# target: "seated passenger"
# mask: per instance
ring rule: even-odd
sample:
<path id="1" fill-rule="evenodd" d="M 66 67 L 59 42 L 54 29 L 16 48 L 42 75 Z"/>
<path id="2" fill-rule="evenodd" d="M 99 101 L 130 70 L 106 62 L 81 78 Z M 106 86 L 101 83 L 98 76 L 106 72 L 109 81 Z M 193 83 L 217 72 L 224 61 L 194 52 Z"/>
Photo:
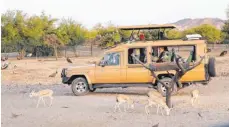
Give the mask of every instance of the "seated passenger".
<path id="1" fill-rule="evenodd" d="M 146 62 L 145 49 L 140 49 L 140 59 L 139 60 L 144 63 Z"/>
<path id="2" fill-rule="evenodd" d="M 140 41 L 144 41 L 145 39 L 144 33 L 142 31 L 140 34 Z"/>
<path id="3" fill-rule="evenodd" d="M 160 47 L 159 50 L 160 54 L 158 60 L 157 61 L 158 63 L 163 62 L 170 62 L 171 60 L 171 56 L 170 52 L 169 52 L 167 47 L 166 46 L 164 47 Z"/>
<path id="4" fill-rule="evenodd" d="M 133 64 L 133 57 L 131 56 L 133 53 L 133 49 L 129 49 L 128 52 L 128 62 L 129 64 Z"/>

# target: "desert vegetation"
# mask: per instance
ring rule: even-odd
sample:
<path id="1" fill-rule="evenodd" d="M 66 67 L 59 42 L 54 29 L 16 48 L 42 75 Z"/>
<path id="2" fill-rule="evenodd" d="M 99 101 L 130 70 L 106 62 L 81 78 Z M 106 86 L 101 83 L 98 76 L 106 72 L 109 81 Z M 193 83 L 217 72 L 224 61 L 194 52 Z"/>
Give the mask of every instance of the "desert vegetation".
<path id="1" fill-rule="evenodd" d="M 125 37 L 130 35 L 132 31 L 128 32 L 122 33 L 118 30 L 116 26 L 109 22 L 106 26 L 100 23 L 96 24 L 92 29 L 87 29 L 83 24 L 76 21 L 70 18 L 66 19 L 57 19 L 43 12 L 39 15 L 28 15 L 27 13 L 17 10 L 9 10 L 1 15 L 1 20 L 2 24 L 1 25 L 1 45 L 2 47 L 1 52 L 20 52 L 23 57 L 27 53 L 32 53 L 33 56 L 46 56 L 55 55 L 57 59 L 58 49 L 61 47 L 71 46 L 74 52 L 76 47 L 81 44 L 90 45 L 97 45 L 101 47 L 106 47 L 115 45 L 119 43 L 121 39 L 120 34 Z M 166 32 L 168 39 L 178 39 L 183 37 L 187 34 L 191 34 L 196 33 L 200 34 L 210 43 L 227 43 L 229 35 L 229 19 L 227 19 L 221 31 L 214 26 L 206 24 L 191 28 L 181 31 L 177 29 L 171 30 Z M 156 31 L 144 31 L 146 39 L 149 38 L 154 38 Z M 228 9 L 227 10 L 227 16 L 228 14 Z"/>

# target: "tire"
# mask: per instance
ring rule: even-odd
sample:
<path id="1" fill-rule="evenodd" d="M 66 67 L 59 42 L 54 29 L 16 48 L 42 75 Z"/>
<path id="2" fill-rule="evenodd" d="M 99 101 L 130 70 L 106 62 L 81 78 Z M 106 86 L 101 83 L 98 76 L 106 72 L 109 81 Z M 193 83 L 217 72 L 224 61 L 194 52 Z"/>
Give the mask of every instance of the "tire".
<path id="1" fill-rule="evenodd" d="M 159 91 L 164 98 L 166 95 L 166 89 L 165 88 L 161 83 L 157 82 L 157 87 L 158 93 Z M 166 83 L 171 82 L 172 79 L 167 77 L 165 77 L 160 80 L 165 83 L 168 82 Z M 177 92 L 177 84 L 174 84 L 174 86 L 173 90 L 172 95 L 175 95 Z"/>
<path id="2" fill-rule="evenodd" d="M 73 95 L 79 96 L 86 95 L 89 91 L 89 89 L 87 81 L 85 78 L 80 77 L 75 79 L 74 79 L 71 84 L 72 92 L 75 94 Z"/>
<path id="3" fill-rule="evenodd" d="M 215 58 L 211 57 L 209 58 L 208 67 L 208 71 L 210 76 L 212 77 L 216 77 L 216 73 L 215 64 Z"/>
<path id="4" fill-rule="evenodd" d="M 203 85 L 208 85 L 208 84 L 211 79 L 208 68 L 208 64 L 206 64 L 205 67 L 205 80 L 206 78 L 205 82 L 202 82 Z"/>
<path id="5" fill-rule="evenodd" d="M 90 92 L 94 92 L 96 89 L 97 88 L 93 88 L 92 90 L 89 89 Z"/>

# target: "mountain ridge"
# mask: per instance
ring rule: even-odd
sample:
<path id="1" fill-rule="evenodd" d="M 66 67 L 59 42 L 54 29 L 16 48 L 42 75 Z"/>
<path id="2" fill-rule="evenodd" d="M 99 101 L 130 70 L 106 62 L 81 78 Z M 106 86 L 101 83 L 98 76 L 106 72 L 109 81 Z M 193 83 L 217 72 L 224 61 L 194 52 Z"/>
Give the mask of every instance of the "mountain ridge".
<path id="1" fill-rule="evenodd" d="M 170 23 L 176 25 L 179 30 L 183 30 L 198 26 L 204 24 L 209 24 L 215 26 L 216 28 L 221 29 L 225 22 L 226 21 L 219 18 L 192 18 L 194 19 L 190 18 L 185 18 L 180 20 L 179 20 L 173 23 Z"/>

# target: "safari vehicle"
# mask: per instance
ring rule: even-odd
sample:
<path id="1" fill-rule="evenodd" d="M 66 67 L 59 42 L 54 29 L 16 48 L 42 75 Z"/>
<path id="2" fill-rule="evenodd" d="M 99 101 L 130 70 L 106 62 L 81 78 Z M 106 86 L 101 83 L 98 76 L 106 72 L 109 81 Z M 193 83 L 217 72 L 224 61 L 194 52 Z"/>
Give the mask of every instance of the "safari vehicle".
<path id="1" fill-rule="evenodd" d="M 71 85 L 72 90 L 75 95 L 84 95 L 95 90 L 99 88 L 103 88 L 120 87 L 124 88 L 129 87 L 150 87 L 157 88 L 158 92 L 165 96 L 166 90 L 164 86 L 156 81 L 151 74 L 151 72 L 145 68 L 140 64 L 132 58 L 132 54 L 138 57 L 143 63 L 148 64 L 157 64 L 157 66 L 163 65 L 165 63 L 169 62 L 173 62 L 171 57 L 169 61 L 163 62 L 158 62 L 155 58 L 160 58 L 160 51 L 161 47 L 165 47 L 169 51 L 174 50 L 183 60 L 183 62 L 188 62 L 191 64 L 194 62 L 199 60 L 201 58 L 198 56 L 207 56 L 207 51 L 206 42 L 197 37 L 189 38 L 181 40 L 168 40 L 162 36 L 165 29 L 172 29 L 176 27 L 173 25 L 147 25 L 145 26 L 131 26 L 119 27 L 120 30 L 132 30 L 132 36 L 134 32 L 142 30 L 157 30 L 158 36 L 154 37 L 154 40 L 147 40 L 143 37 L 144 40 L 130 39 L 134 37 L 131 37 L 126 40 L 127 43 L 121 44 L 105 52 L 103 57 L 98 61 L 94 64 L 82 67 L 74 66 L 76 67 L 63 68 L 61 75 L 63 83 Z M 184 84 L 196 82 L 200 82 L 206 84 L 209 82 L 210 78 L 216 76 L 215 67 L 215 59 L 213 58 L 205 57 L 201 64 L 192 70 L 186 73 L 174 87 L 174 95 L 179 87 L 182 88 Z M 166 83 L 171 81 L 171 75 L 174 75 L 175 71 L 171 70 L 172 71 L 157 71 L 156 73 L 160 80 Z"/>

